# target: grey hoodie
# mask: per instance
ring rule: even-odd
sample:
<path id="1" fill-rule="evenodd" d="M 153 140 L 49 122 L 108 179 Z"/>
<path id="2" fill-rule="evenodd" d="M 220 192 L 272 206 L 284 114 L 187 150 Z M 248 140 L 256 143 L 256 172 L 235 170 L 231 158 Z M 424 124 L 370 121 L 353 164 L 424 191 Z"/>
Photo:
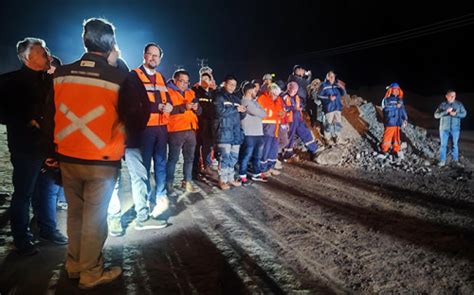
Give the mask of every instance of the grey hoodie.
<path id="1" fill-rule="evenodd" d="M 242 98 L 241 104 L 247 107 L 247 114 L 243 120 L 241 120 L 241 124 L 244 131 L 245 136 L 263 136 L 263 128 L 262 119 L 266 117 L 266 113 L 262 106 L 255 100 L 251 99 Z"/>

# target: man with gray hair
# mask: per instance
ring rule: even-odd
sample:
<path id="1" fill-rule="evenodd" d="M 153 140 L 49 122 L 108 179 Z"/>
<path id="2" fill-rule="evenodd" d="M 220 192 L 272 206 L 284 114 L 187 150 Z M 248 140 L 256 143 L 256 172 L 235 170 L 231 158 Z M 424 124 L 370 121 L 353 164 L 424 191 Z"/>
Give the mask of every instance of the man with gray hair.
<path id="1" fill-rule="evenodd" d="M 84 22 L 83 39 L 86 52 L 77 62 L 57 68 L 54 79 L 55 104 L 56 108 L 54 120 L 55 126 L 54 135 L 66 198 L 68 202 L 67 230 L 69 241 L 65 265 L 69 278 L 79 278 L 79 288 L 87 289 L 112 281 L 122 273 L 121 267 L 115 267 L 105 270 L 102 249 L 108 234 L 107 221 L 107 210 L 117 177 L 121 159 L 124 154 L 125 142 L 125 130 L 132 128 L 145 128 L 150 112 L 144 114 L 138 104 L 143 101 L 147 103 L 146 91 L 135 85 L 140 82 L 126 73 L 108 64 L 107 60 L 115 45 L 115 30 L 112 24 L 103 19 L 92 18 Z"/>
<path id="2" fill-rule="evenodd" d="M 38 176 L 42 165 L 46 158 L 44 122 L 44 111 L 47 97 L 52 89 L 52 81 L 46 73 L 50 66 L 44 40 L 36 38 L 26 38 L 17 43 L 17 53 L 22 65 L 21 69 L 1 76 L 0 81 L 0 97 L 5 100 L 2 109 L 2 123 L 6 123 L 7 131 L 8 145 L 11 156 L 11 161 L 13 168 L 13 184 L 14 190 L 10 210 L 10 222 L 15 248 L 20 255 L 33 255 L 39 251 L 32 242 L 32 235 L 29 228 L 29 208 Z"/>

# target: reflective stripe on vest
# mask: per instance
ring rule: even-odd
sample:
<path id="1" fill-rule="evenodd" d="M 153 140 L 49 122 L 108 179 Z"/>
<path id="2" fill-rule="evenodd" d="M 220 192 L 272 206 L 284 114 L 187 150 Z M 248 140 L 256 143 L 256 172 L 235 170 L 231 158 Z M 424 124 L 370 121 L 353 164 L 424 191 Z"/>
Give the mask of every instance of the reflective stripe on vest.
<path id="1" fill-rule="evenodd" d="M 161 99 L 161 103 L 166 104 L 167 100 L 166 94 L 168 90 L 163 79 L 162 75 L 158 72 L 155 73 L 155 84 L 151 83 L 149 77 L 139 68 L 134 69 L 134 70 L 143 84 L 147 92 L 148 98 L 151 103 L 156 103 L 156 92 L 159 91 Z M 160 126 L 168 124 L 169 120 L 169 113 L 162 113 L 152 112 L 148 121 L 147 126 Z"/>
<path id="2" fill-rule="evenodd" d="M 197 116 L 193 110 L 187 110 L 183 113 L 178 113 L 170 115 L 168 126 L 168 131 L 171 132 L 194 130 L 198 130 L 198 120 Z M 175 106 L 186 104 L 193 102 L 195 96 L 194 91 L 189 89 L 184 92 L 184 96 L 179 92 L 169 88 L 168 91 L 171 101 L 172 105 Z"/>
<path id="3" fill-rule="evenodd" d="M 124 154 L 125 144 L 125 134 L 123 125 L 119 120 L 117 111 L 119 84 L 96 78 L 72 75 L 67 75 L 54 78 L 55 106 L 57 110 L 54 117 L 55 125 L 54 138 L 57 145 L 57 152 L 62 155 L 83 160 L 115 161 L 119 161 Z"/>

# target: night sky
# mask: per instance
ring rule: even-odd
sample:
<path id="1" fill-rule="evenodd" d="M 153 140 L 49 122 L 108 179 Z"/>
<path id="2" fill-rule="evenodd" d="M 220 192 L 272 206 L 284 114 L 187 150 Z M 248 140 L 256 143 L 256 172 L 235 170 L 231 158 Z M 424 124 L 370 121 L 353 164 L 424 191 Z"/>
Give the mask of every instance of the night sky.
<path id="1" fill-rule="evenodd" d="M 17 68 L 19 64 L 15 55 L 15 43 L 27 35 L 43 38 L 53 53 L 67 63 L 79 58 L 83 51 L 81 40 L 82 20 L 91 17 L 104 17 L 115 24 L 118 43 L 124 58 L 132 68 L 140 65 L 143 45 L 150 41 L 158 42 L 165 52 L 161 69 L 167 78 L 179 64 L 191 72 L 193 81 L 197 80 L 197 58 L 203 57 L 208 59 L 218 81 L 227 73 L 234 73 L 239 80 L 262 77 L 265 72 L 275 73 L 281 80 L 286 80 L 294 64 L 301 64 L 311 69 L 316 76 L 323 78 L 328 69 L 334 69 L 352 90 L 363 86 L 386 85 L 395 80 L 408 90 L 425 96 L 442 95 L 446 89 L 453 88 L 460 92 L 474 92 L 472 65 L 474 26 L 471 15 L 471 24 L 466 26 L 400 42 L 343 54 L 320 55 L 311 53 L 404 31 L 473 13 L 473 2 L 445 1 L 441 4 L 413 4 L 402 4 L 397 1 L 383 1 L 361 4 L 356 1 L 206 1 L 97 1 L 37 1 L 30 4 L 26 1 L 2 1 L 0 15 L 2 31 L 0 39 L 0 71 L 5 72 Z"/>

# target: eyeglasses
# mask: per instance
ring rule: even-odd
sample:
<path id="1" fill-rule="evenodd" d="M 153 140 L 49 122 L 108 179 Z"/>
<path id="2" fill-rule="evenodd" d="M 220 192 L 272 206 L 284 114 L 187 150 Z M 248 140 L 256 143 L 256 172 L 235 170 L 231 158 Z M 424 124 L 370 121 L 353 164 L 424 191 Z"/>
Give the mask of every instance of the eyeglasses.
<path id="1" fill-rule="evenodd" d="M 153 58 L 161 58 L 161 55 L 154 54 L 148 53 L 144 53 L 149 56 L 151 55 Z"/>
<path id="2" fill-rule="evenodd" d="M 178 79 L 178 82 L 182 83 L 187 85 L 191 83 L 190 82 L 185 80 L 180 79 L 179 81 Z"/>

